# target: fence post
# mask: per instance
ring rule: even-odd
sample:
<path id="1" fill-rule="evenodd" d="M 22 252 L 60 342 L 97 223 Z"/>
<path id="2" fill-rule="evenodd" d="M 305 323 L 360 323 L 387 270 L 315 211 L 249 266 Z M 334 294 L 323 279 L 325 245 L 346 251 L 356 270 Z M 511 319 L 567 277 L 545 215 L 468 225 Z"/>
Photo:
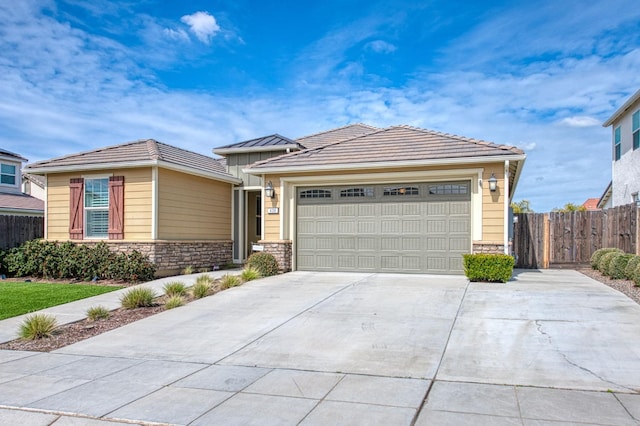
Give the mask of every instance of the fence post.
<path id="1" fill-rule="evenodd" d="M 550 220 L 549 213 L 545 213 L 543 217 L 543 250 L 542 265 L 542 269 L 549 269 L 550 259 L 551 254 L 550 251 L 551 246 L 550 242 L 551 240 L 550 231 Z"/>

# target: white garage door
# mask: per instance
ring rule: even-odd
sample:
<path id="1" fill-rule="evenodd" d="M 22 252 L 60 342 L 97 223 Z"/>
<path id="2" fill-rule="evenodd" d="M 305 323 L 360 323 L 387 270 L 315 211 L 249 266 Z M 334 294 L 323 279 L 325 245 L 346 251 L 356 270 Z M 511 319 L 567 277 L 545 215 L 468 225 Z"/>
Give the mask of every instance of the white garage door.
<path id="1" fill-rule="evenodd" d="M 470 252 L 470 182 L 435 182 L 388 185 L 334 186 L 301 187 L 297 192 L 297 231 L 296 246 L 297 270 L 327 271 L 407 272 L 412 273 L 462 273 L 462 254 Z"/>

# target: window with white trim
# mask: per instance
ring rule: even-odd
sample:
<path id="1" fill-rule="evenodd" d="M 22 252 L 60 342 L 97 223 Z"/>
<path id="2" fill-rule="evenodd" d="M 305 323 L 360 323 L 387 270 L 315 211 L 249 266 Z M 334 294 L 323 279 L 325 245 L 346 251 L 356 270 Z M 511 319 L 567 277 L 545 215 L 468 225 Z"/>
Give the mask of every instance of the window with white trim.
<path id="1" fill-rule="evenodd" d="M 109 225 L 109 178 L 97 178 L 93 179 L 84 179 L 84 189 L 85 229 L 87 238 L 107 238 Z"/>
<path id="2" fill-rule="evenodd" d="M 404 186 L 400 187 L 385 187 L 383 190 L 383 196 L 402 196 L 419 195 L 419 188 L 414 186 Z"/>
<path id="3" fill-rule="evenodd" d="M 614 129 L 614 161 L 616 161 L 620 159 L 621 155 L 621 130 L 620 126 L 619 126 Z"/>
<path id="4" fill-rule="evenodd" d="M 360 187 L 356 188 L 350 188 L 344 189 L 340 191 L 340 198 L 351 197 L 373 197 L 375 194 L 373 187 Z"/>
<path id="5" fill-rule="evenodd" d="M 12 164 L 0 163 L 0 184 L 10 185 L 15 186 L 17 180 L 16 176 L 17 172 L 17 166 Z"/>
<path id="6" fill-rule="evenodd" d="M 309 190 L 304 190 L 300 192 L 300 198 L 302 199 L 313 198 L 331 198 L 332 196 L 331 190 L 323 189 L 307 189 Z"/>
<path id="7" fill-rule="evenodd" d="M 633 150 L 640 148 L 640 110 L 637 110 L 632 116 L 632 130 Z"/>

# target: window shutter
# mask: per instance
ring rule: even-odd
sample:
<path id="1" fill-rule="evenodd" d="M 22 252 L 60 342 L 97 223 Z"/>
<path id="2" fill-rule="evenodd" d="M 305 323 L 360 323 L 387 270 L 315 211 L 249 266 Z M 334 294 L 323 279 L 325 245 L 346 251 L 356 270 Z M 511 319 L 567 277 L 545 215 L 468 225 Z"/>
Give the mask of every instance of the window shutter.
<path id="1" fill-rule="evenodd" d="M 69 229 L 70 239 L 83 239 L 84 222 L 83 219 L 84 208 L 83 204 L 84 182 L 83 178 L 74 178 L 70 180 L 70 227 Z"/>
<path id="2" fill-rule="evenodd" d="M 113 176 L 109 178 L 109 211 L 108 215 L 109 219 L 108 234 L 109 239 L 118 240 L 124 239 L 124 176 Z"/>

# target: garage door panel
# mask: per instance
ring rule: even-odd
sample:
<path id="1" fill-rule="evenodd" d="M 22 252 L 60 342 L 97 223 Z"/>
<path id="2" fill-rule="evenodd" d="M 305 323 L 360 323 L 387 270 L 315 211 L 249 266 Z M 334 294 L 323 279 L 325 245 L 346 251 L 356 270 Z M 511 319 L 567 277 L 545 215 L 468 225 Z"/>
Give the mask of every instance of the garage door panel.
<path id="1" fill-rule="evenodd" d="M 465 197 L 458 195 L 450 197 L 439 192 L 433 200 L 419 199 L 428 184 L 414 184 L 421 187 L 420 194 L 412 192 L 410 198 L 383 196 L 380 191 L 373 195 L 344 197 L 340 197 L 341 191 L 334 189 L 332 199 L 304 201 L 297 208 L 297 228 L 296 245 L 297 267 L 302 270 L 331 270 L 375 272 L 462 273 L 462 254 L 470 251 L 471 245 L 470 199 L 456 200 Z"/>

